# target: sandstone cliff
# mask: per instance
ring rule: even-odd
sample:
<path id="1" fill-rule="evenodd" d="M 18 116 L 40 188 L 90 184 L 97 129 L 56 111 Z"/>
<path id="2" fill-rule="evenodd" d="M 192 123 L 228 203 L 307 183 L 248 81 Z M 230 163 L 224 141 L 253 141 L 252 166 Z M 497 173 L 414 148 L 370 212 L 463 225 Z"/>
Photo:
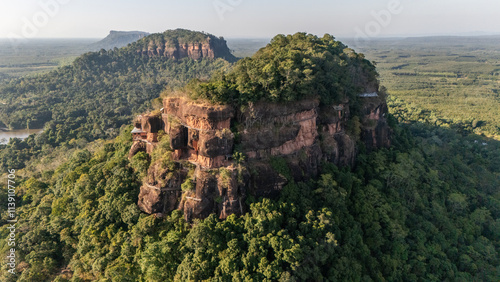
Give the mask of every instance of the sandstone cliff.
<path id="1" fill-rule="evenodd" d="M 251 195 L 255 197 L 275 197 L 290 180 L 303 181 L 318 175 L 321 161 L 332 162 L 339 166 L 353 166 L 356 158 L 358 139 L 369 149 L 390 146 L 390 130 L 386 121 L 387 106 L 384 98 L 375 93 L 359 97 L 363 110 L 358 123 L 352 123 L 349 101 L 333 105 L 321 105 L 317 99 L 308 99 L 292 103 L 257 103 L 238 109 L 228 106 L 216 106 L 173 97 L 164 99 L 162 116 L 140 116 L 136 123 L 135 141 L 130 153 L 130 158 L 138 151 L 153 152 L 158 141 L 157 134 L 162 130 L 166 133 L 160 138 L 167 138 L 171 151 L 171 158 L 175 165 L 169 168 L 160 168 L 156 165 L 151 166 L 139 196 L 139 206 L 144 212 L 163 214 L 176 209 L 182 209 L 186 219 L 203 218 L 212 213 L 217 213 L 221 219 L 231 214 L 241 214 L 245 212 L 245 198 Z M 283 175 L 272 164 L 276 158 L 287 165 L 292 175 Z M 357 129 L 349 128 L 358 125 Z"/>
<path id="2" fill-rule="evenodd" d="M 169 30 L 163 33 L 151 35 L 131 45 L 131 47 L 135 52 L 144 56 L 155 57 L 165 57 L 171 59 L 178 60 L 184 58 L 191 58 L 195 60 L 206 58 L 222 58 L 233 63 L 236 59 L 227 46 L 225 40 L 221 37 L 217 37 L 213 35 L 204 33 L 185 30 L 181 29 Z"/>

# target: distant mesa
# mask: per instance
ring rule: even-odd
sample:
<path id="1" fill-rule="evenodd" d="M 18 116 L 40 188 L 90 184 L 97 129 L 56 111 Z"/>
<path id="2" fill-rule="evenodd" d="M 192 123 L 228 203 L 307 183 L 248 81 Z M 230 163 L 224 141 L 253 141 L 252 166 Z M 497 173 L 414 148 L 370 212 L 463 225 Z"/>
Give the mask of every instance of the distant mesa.
<path id="1" fill-rule="evenodd" d="M 221 58 L 231 62 L 237 61 L 237 58 L 233 55 L 228 47 L 225 39 L 208 33 L 183 29 L 176 29 L 174 30 L 168 30 L 162 33 L 157 33 L 151 34 L 139 31 L 110 31 L 110 34 L 104 39 L 89 46 L 91 50 L 98 51 L 102 49 L 109 50 L 111 49 L 125 47 L 128 52 L 134 53 L 140 56 L 153 57 L 163 57 L 168 59 L 179 60 L 185 58 L 190 58 L 195 60 L 204 59 L 214 59 Z"/>
<path id="2" fill-rule="evenodd" d="M 183 29 L 176 29 L 174 30 L 168 30 L 162 33 L 152 34 L 136 42 L 132 43 L 129 47 L 137 53 L 143 56 L 154 57 L 165 57 L 171 59 L 177 60 L 185 58 L 190 58 L 196 60 L 206 58 L 212 59 L 221 58 L 233 63 L 238 59 L 233 55 L 228 47 L 225 39 L 208 33 Z"/>
<path id="3" fill-rule="evenodd" d="M 149 35 L 149 33 L 140 31 L 117 31 L 111 30 L 108 36 L 101 40 L 95 43 L 90 45 L 90 49 L 95 50 L 105 49 L 107 50 L 115 48 L 119 48 L 127 46 L 127 45 L 143 38 Z"/>

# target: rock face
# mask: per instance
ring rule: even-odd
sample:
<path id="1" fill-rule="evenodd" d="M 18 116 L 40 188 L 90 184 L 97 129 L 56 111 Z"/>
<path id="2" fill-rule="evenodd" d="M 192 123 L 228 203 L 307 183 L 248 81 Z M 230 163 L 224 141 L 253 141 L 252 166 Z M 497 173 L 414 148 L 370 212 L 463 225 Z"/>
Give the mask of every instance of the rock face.
<path id="1" fill-rule="evenodd" d="M 144 115 L 136 123 L 145 133 L 146 139 L 138 137 L 131 149 L 130 156 L 141 150 L 149 152 L 148 145 L 154 150 L 156 141 L 151 134 L 156 134 L 162 129 L 166 134 L 163 138 L 169 138 L 172 158 L 176 164 L 175 168 L 163 169 L 153 165 L 149 169 L 148 178 L 141 189 L 138 206 L 146 213 L 166 213 L 175 209 L 182 209 L 187 220 L 206 217 L 212 213 L 217 213 L 221 219 L 231 214 L 241 214 L 245 212 L 245 200 L 247 196 L 262 197 L 275 197 L 290 180 L 303 181 L 318 175 L 321 161 L 332 162 L 339 166 L 353 166 L 356 158 L 356 140 L 363 141 L 368 149 L 390 146 L 390 130 L 386 121 L 387 106 L 384 99 L 375 94 L 367 97 L 360 95 L 363 113 L 358 122 L 350 122 L 349 100 L 335 105 L 321 106 L 318 100 L 312 99 L 286 104 L 261 103 L 251 104 L 243 109 L 235 109 L 230 106 L 217 106 L 197 103 L 183 98 L 167 98 L 163 100 L 164 107 L 161 117 Z M 282 175 L 277 163 L 285 164 L 292 175 Z M 244 162 L 239 158 L 240 153 L 246 158 Z M 355 136 L 349 132 L 358 132 L 359 136 Z"/>
<path id="2" fill-rule="evenodd" d="M 234 114 L 234 110 L 229 106 L 223 106 L 199 105 L 181 98 L 168 98 L 164 100 L 164 114 L 162 115 L 165 126 L 165 131 L 170 137 L 170 143 L 174 151 L 174 160 L 186 159 L 199 165 L 204 168 L 217 168 L 228 165 L 228 157 L 232 154 L 233 144 L 233 135 L 230 129 L 231 120 Z"/>
<path id="3" fill-rule="evenodd" d="M 177 60 L 185 58 L 190 58 L 196 60 L 204 58 L 208 58 L 212 59 L 217 58 L 222 58 L 233 63 L 237 59 L 232 55 L 230 50 L 227 46 L 226 41 L 221 37 L 219 38 L 209 34 L 197 32 L 178 30 L 173 31 L 168 31 L 163 34 L 159 34 L 147 37 L 133 46 L 138 54 L 151 57 L 165 57 L 171 59 Z M 189 33 L 188 37 L 183 38 L 183 32 L 187 32 Z"/>
<path id="4" fill-rule="evenodd" d="M 373 96 L 371 97 L 364 97 L 363 110 L 364 117 L 362 131 L 362 138 L 365 144 L 368 149 L 383 147 L 390 147 L 390 129 L 387 124 L 386 115 L 388 111 L 387 105 L 385 102 L 385 100 L 377 96 Z"/>

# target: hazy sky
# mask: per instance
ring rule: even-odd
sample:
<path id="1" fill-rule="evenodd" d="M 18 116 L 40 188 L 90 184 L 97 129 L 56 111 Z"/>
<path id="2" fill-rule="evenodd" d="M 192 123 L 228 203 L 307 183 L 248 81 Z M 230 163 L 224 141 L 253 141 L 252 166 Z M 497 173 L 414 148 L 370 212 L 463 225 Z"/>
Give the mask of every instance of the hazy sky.
<path id="1" fill-rule="evenodd" d="M 151 0 L 147 1 L 127 0 L 0 0 L 0 38 L 11 37 L 69 37 L 76 38 L 87 37 L 100 38 L 106 36 L 110 30 L 137 30 L 151 32 L 159 32 L 169 29 L 184 28 L 207 32 L 226 37 L 271 37 L 279 33 L 292 33 L 303 31 L 320 35 L 327 33 L 340 37 L 368 36 L 373 37 L 396 36 L 443 35 L 500 34 L 500 1 L 492 0 L 344 0 L 186 0 Z"/>

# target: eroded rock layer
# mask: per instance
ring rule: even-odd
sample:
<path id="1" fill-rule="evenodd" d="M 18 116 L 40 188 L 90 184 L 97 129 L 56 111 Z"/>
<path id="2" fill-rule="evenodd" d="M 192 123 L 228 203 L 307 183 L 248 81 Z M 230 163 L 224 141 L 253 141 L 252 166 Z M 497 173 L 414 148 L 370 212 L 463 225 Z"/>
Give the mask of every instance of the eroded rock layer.
<path id="1" fill-rule="evenodd" d="M 136 121 L 135 140 L 129 157 L 140 151 L 151 152 L 157 142 L 157 134 L 163 130 L 172 150 L 171 157 L 177 165 L 173 168 L 162 168 L 156 165 L 151 166 L 139 196 L 139 207 L 146 213 L 164 214 L 176 209 L 183 210 L 186 219 L 203 218 L 214 212 L 224 219 L 231 214 L 241 214 L 245 212 L 245 200 L 247 196 L 275 198 L 289 181 L 303 181 L 318 175 L 321 161 L 328 161 L 340 166 L 353 166 L 356 158 L 356 141 L 361 140 L 368 149 L 390 146 L 390 130 L 386 121 L 387 106 L 384 99 L 375 95 L 360 96 L 363 114 L 354 123 L 351 119 L 348 101 L 334 105 L 321 105 L 316 98 L 287 104 L 255 103 L 241 109 L 235 109 L 230 106 L 217 106 L 195 102 L 184 98 L 165 98 L 162 116 L 143 115 Z M 290 173 L 281 174 L 275 163 L 284 163 Z"/>
<path id="2" fill-rule="evenodd" d="M 224 39 L 206 35 L 205 39 L 198 42 L 180 42 L 176 39 L 167 39 L 163 38 L 154 40 L 153 38 L 150 40 L 145 39 L 140 43 L 141 48 L 137 48 L 136 52 L 144 56 L 153 57 L 165 57 L 169 59 L 177 60 L 185 58 L 190 58 L 196 60 L 207 58 L 211 59 L 222 58 L 231 62 L 237 59 L 233 56 Z"/>

